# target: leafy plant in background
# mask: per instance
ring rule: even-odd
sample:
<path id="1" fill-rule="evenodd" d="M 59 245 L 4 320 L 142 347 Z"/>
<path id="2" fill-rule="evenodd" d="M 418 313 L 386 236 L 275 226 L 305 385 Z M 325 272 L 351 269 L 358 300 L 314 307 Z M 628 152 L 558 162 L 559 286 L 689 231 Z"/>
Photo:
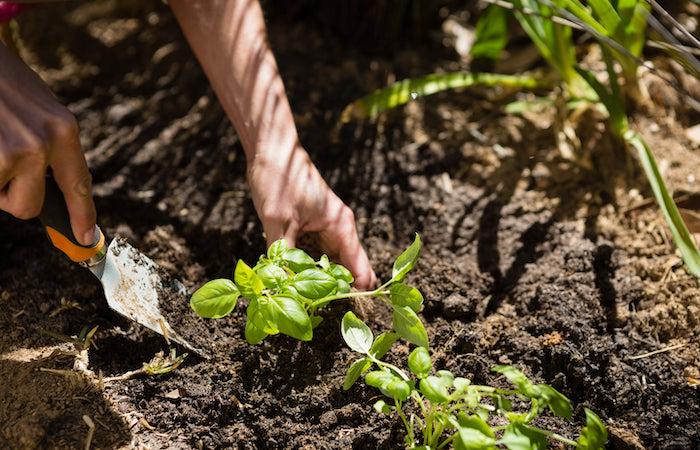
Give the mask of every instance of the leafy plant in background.
<path id="1" fill-rule="evenodd" d="M 665 11 L 653 0 L 590 0 L 584 3 L 578 0 L 482 0 L 489 4 L 476 27 L 477 39 L 472 50 L 473 56 L 496 58 L 505 47 L 508 39 L 508 22 L 513 15 L 553 71 L 571 103 L 582 100 L 600 105 L 608 117 L 613 131 L 619 138 L 637 152 L 648 180 L 688 270 L 695 278 L 700 278 L 700 253 L 685 225 L 659 171 L 652 153 L 643 138 L 629 127 L 627 108 L 630 104 L 641 104 L 646 101 L 638 76 L 649 23 L 662 41 L 660 47 L 695 75 L 700 74 L 700 64 L 690 51 L 684 49 L 650 12 L 650 4 L 658 14 L 664 15 Z M 404 80 L 360 99 L 347 107 L 342 116 L 343 121 L 353 116 L 367 117 L 424 95 L 441 91 L 441 76 L 451 80 L 460 78 L 454 73 L 427 76 L 420 79 Z M 593 36 L 600 47 L 606 64 L 607 83 L 600 81 L 593 72 L 583 68 L 575 57 L 575 46 L 572 39 L 572 29 L 581 30 Z M 483 79 L 493 79 L 493 84 L 481 83 L 488 86 L 497 84 L 498 78 L 487 78 L 495 74 L 468 75 L 462 72 L 462 78 L 476 83 Z M 522 77 L 517 77 L 519 85 L 524 88 L 529 87 Z M 682 27 L 675 22 L 675 27 L 683 33 Z M 444 86 L 448 89 L 459 86 Z"/>
<path id="2" fill-rule="evenodd" d="M 317 311 L 335 300 L 364 296 L 374 297 L 389 304 L 393 310 L 392 331 L 380 334 L 376 339 L 369 327 L 352 312 L 347 312 L 342 320 L 341 333 L 348 346 L 363 356 L 348 368 L 343 387 L 346 391 L 375 364 L 378 368 L 364 375 L 366 384 L 377 388 L 392 401 L 380 400 L 373 405 L 377 411 L 384 413 L 396 412 L 406 429 L 405 443 L 411 448 L 438 449 L 450 445 L 456 449 L 493 449 L 502 446 L 512 449 L 545 449 L 548 437 L 582 449 L 602 449 L 607 439 L 607 431 L 596 414 L 586 409 L 586 423 L 577 442 L 552 432 L 530 425 L 534 418 L 547 409 L 561 417 L 571 420 L 572 410 L 569 400 L 553 388 L 544 384 L 534 385 L 521 371 L 509 366 L 497 366 L 493 370 L 504 375 L 517 388 L 509 390 L 486 386 L 472 385 L 470 381 L 443 369 L 433 374 L 427 332 L 418 315 L 423 303 L 422 294 L 415 288 L 403 283 L 405 276 L 414 267 L 421 249 L 421 240 L 417 234 L 414 243 L 394 261 L 391 279 L 372 292 L 351 292 L 352 275 L 345 267 L 331 263 L 325 255 L 316 261 L 300 249 L 289 249 L 284 239 L 274 242 L 253 268 L 239 260 L 232 279 L 211 280 L 195 292 L 191 299 L 191 306 L 200 315 L 210 318 L 220 318 L 232 313 L 240 296 L 248 300 L 245 335 L 248 342 L 254 344 L 273 334 L 282 333 L 301 340 L 310 340 L 321 319 Z M 381 360 L 400 337 L 416 346 L 408 357 L 407 366 L 418 383 L 399 367 Z M 529 410 L 517 412 L 510 398 L 529 403 Z M 404 406 L 411 399 L 419 412 L 404 413 Z M 491 420 L 497 415 L 501 420 Z"/>

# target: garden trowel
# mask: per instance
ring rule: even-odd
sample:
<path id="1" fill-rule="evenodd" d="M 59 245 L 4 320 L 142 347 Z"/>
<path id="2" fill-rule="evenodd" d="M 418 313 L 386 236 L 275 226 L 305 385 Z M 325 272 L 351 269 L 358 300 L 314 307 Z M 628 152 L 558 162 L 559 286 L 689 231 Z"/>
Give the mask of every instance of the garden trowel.
<path id="1" fill-rule="evenodd" d="M 159 308 L 159 295 L 171 298 L 187 294 L 185 287 L 177 280 L 164 282 L 158 273 L 158 266 L 150 259 L 131 246 L 122 238 L 114 238 L 108 246 L 104 235 L 96 224 L 95 229 L 95 238 L 93 244 L 88 247 L 80 245 L 73 235 L 67 209 L 63 195 L 52 177 L 48 176 L 46 180 L 46 190 L 44 204 L 39 217 L 53 245 L 63 252 L 73 261 L 90 270 L 102 283 L 106 300 L 111 309 L 128 318 L 203 356 L 204 352 L 194 347 L 175 332 L 165 319 Z"/>

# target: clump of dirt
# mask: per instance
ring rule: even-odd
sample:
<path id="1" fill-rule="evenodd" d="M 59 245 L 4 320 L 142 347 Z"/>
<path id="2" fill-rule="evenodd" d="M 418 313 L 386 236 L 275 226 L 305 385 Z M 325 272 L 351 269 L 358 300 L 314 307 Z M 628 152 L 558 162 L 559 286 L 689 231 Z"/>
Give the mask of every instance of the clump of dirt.
<path id="1" fill-rule="evenodd" d="M 700 303 L 697 283 L 684 269 L 638 164 L 607 132 L 600 117 L 588 110 L 577 123 L 582 159 L 573 161 L 560 153 L 553 138 L 553 114 L 514 116 L 503 113 L 503 105 L 518 93 L 496 101 L 479 88 L 435 95 L 371 120 L 336 126 L 345 105 L 395 76 L 455 69 L 441 40 L 419 42 L 387 56 L 365 53 L 312 22 L 290 22 L 276 13 L 268 26 L 305 146 L 330 184 L 356 212 L 359 231 L 380 280 L 389 278 L 393 262 L 419 232 L 424 243 L 422 254 L 408 280 L 425 295 L 424 312 L 435 364 L 483 385 L 504 382 L 489 370 L 496 364 L 513 364 L 537 381 L 552 385 L 573 401 L 572 423 L 546 416 L 544 425 L 574 439 L 585 421 L 584 406 L 598 412 L 610 431 L 609 449 L 683 449 L 700 447 L 699 341 Z M 162 300 L 161 308 L 174 329 L 209 356 L 188 355 L 181 366 L 165 375 L 121 377 L 169 348 L 164 339 L 108 310 L 97 279 L 53 250 L 36 221 L 22 222 L 0 212 L 0 378 L 0 445 L 9 448 L 84 448 L 88 431 L 84 415 L 95 421 L 94 448 L 402 448 L 403 436 L 398 419 L 376 413 L 371 406 L 379 392 L 359 384 L 343 392 L 343 378 L 354 357 L 340 337 L 338 322 L 351 303 L 333 304 L 307 344 L 276 335 L 253 347 L 244 342 L 245 301 L 227 318 L 207 321 L 191 311 L 187 295 Z M 166 6 L 158 2 L 98 2 L 42 6 L 20 18 L 21 50 L 76 115 L 94 180 L 100 225 L 109 237 L 121 236 L 160 265 L 163 277 L 179 280 L 191 292 L 211 278 L 230 277 L 238 259 L 254 263 L 266 244 L 244 181 L 245 163 L 239 142 Z M 634 116 L 634 128 L 644 133 L 673 192 L 697 193 L 698 144 L 685 136 L 691 121 L 680 106 Z M 38 329 L 73 335 L 97 325 L 99 329 L 85 369 L 74 370 L 75 349 Z M 388 329 L 386 313 L 379 305 L 367 316 L 375 334 Z M 398 343 L 387 357 L 401 365 L 410 349 Z"/>

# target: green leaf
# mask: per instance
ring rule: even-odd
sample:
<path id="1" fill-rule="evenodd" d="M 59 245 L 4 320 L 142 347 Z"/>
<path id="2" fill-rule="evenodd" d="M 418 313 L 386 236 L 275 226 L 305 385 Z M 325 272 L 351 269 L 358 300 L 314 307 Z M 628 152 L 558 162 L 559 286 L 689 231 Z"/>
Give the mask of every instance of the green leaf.
<path id="1" fill-rule="evenodd" d="M 477 21 L 475 33 L 476 37 L 475 41 L 471 49 L 470 53 L 473 58 L 486 58 L 494 60 L 498 58 L 506 45 L 508 37 L 508 10 L 494 5 L 489 5 L 484 10 Z"/>
<path id="2" fill-rule="evenodd" d="M 494 433 L 489 426 L 485 418 L 477 414 L 469 415 L 465 415 L 460 417 L 459 425 L 463 428 L 470 428 L 478 431 L 485 436 L 492 438 L 496 438 Z"/>
<path id="3" fill-rule="evenodd" d="M 568 399 L 562 394 L 552 387 L 545 384 L 534 385 L 521 371 L 511 366 L 495 366 L 492 370 L 504 375 L 514 384 L 518 387 L 525 396 L 537 400 L 539 406 L 543 408 L 546 406 L 555 414 L 570 420 L 572 413 L 571 405 Z"/>
<path id="4" fill-rule="evenodd" d="M 393 319 L 393 326 L 396 332 L 403 338 L 416 345 L 428 348 L 429 344 L 427 333 L 422 323 L 414 311 L 409 306 L 394 306 Z"/>
<path id="5" fill-rule="evenodd" d="M 362 354 L 370 354 L 370 352 L 374 339 L 372 332 L 368 326 L 363 322 L 352 312 L 348 311 L 344 316 L 341 323 L 341 334 L 348 346 L 353 350 Z"/>
<path id="6" fill-rule="evenodd" d="M 271 323 L 269 311 L 269 302 L 267 297 L 259 297 L 259 298 L 251 300 L 247 308 L 246 313 L 248 321 L 252 323 L 256 328 L 268 335 L 273 335 L 279 333 L 279 330 Z"/>
<path id="7" fill-rule="evenodd" d="M 282 258 L 288 265 L 291 270 L 296 273 L 300 272 L 304 270 L 316 267 L 315 260 L 302 250 L 296 248 L 292 248 L 287 250 L 284 254 Z"/>
<path id="8" fill-rule="evenodd" d="M 677 246 L 690 273 L 696 278 L 700 278 L 700 253 L 682 218 L 674 201 L 667 189 L 664 181 L 650 149 L 641 136 L 629 129 L 624 136 L 627 142 L 637 150 L 648 179 L 658 203 L 662 211 Z"/>
<path id="9" fill-rule="evenodd" d="M 407 273 L 412 269 L 416 262 L 420 253 L 421 247 L 421 241 L 419 235 L 416 233 L 414 241 L 408 249 L 406 250 L 398 257 L 393 266 L 392 275 L 392 281 L 401 282 Z"/>
<path id="10" fill-rule="evenodd" d="M 488 421 L 489 416 L 489 412 L 490 411 L 485 408 L 480 408 L 473 412 L 477 417 L 481 418 L 481 420 L 485 422 Z"/>
<path id="11" fill-rule="evenodd" d="M 305 341 L 311 340 L 313 334 L 311 321 L 307 312 L 303 307 L 298 300 L 284 295 L 275 295 L 269 297 L 269 304 L 270 320 L 279 331 L 294 338 Z"/>
<path id="12" fill-rule="evenodd" d="M 498 394 L 491 395 L 493 401 L 496 408 L 503 411 L 512 411 L 512 404 L 510 400 L 506 397 Z"/>
<path id="13" fill-rule="evenodd" d="M 348 122 L 356 117 L 363 118 L 371 116 L 406 103 L 411 100 L 430 95 L 450 89 L 480 85 L 493 87 L 498 86 L 503 86 L 521 88 L 531 88 L 549 86 L 551 82 L 541 77 L 520 76 L 486 73 L 452 72 L 453 73 L 431 74 L 417 78 L 401 80 L 388 87 L 377 90 L 370 94 L 359 99 L 346 107 L 341 115 L 340 122 Z"/>
<path id="14" fill-rule="evenodd" d="M 377 338 L 372 345 L 369 353 L 378 359 L 382 358 L 390 349 L 393 344 L 399 337 L 399 335 L 395 333 L 381 333 Z"/>
<path id="15" fill-rule="evenodd" d="M 318 269 L 305 269 L 295 275 L 290 284 L 297 290 L 300 295 L 310 299 L 320 299 L 328 295 L 337 285 L 337 281 L 330 275 Z"/>
<path id="16" fill-rule="evenodd" d="M 450 371 L 446 370 L 440 370 L 439 369 L 438 374 L 444 386 L 448 389 L 452 387 L 454 380 L 454 376 Z"/>
<path id="17" fill-rule="evenodd" d="M 420 380 L 419 387 L 420 392 L 430 401 L 434 403 L 444 403 L 448 401 L 448 394 L 447 389 L 440 378 L 435 376 L 429 376 Z"/>
<path id="18" fill-rule="evenodd" d="M 474 415 L 467 417 L 460 415 L 460 424 L 453 443 L 454 450 L 492 450 L 497 448 L 495 436 L 493 432 L 485 421 L 481 417 Z"/>
<path id="19" fill-rule="evenodd" d="M 337 279 L 337 293 L 340 294 L 346 294 L 350 292 L 351 288 L 350 284 L 346 281 L 341 279 Z"/>
<path id="20" fill-rule="evenodd" d="M 229 315 L 235 307 L 238 298 L 240 294 L 235 284 L 230 279 L 216 279 L 208 282 L 197 290 L 192 296 L 190 300 L 190 304 L 193 310 L 202 317 L 209 318 L 220 318 Z"/>
<path id="21" fill-rule="evenodd" d="M 323 254 L 325 255 L 322 255 L 318 262 L 318 267 L 319 265 L 322 270 L 326 271 L 330 269 L 330 261 L 327 255 Z"/>
<path id="22" fill-rule="evenodd" d="M 378 388 L 385 396 L 403 401 L 407 399 L 413 387 L 412 383 L 409 383 L 390 372 L 382 370 L 377 370 L 368 373 L 365 377 L 365 383 L 369 386 Z"/>
<path id="23" fill-rule="evenodd" d="M 267 251 L 267 257 L 272 260 L 283 257 L 288 248 L 288 244 L 286 239 L 282 238 L 277 240 L 271 244 Z"/>
<path id="24" fill-rule="evenodd" d="M 381 399 L 374 403 L 373 408 L 378 412 L 382 413 L 387 414 L 391 413 L 392 409 L 392 407 L 386 403 L 386 401 L 382 399 Z"/>
<path id="25" fill-rule="evenodd" d="M 348 283 L 352 283 L 354 280 L 354 278 L 349 270 L 343 266 L 338 264 L 331 264 L 329 269 L 327 272 L 337 280 L 342 280 Z"/>
<path id="26" fill-rule="evenodd" d="M 366 374 L 365 379 L 365 383 L 369 386 L 375 387 L 380 389 L 387 384 L 397 378 L 396 376 L 386 371 L 382 370 L 376 370 Z"/>
<path id="27" fill-rule="evenodd" d="M 576 448 L 582 450 L 603 450 L 607 441 L 608 436 L 606 428 L 600 418 L 592 411 L 586 408 L 585 407 L 586 419 L 586 426 L 583 428 Z"/>
<path id="28" fill-rule="evenodd" d="M 497 443 L 504 445 L 510 450 L 545 450 L 547 446 L 545 435 L 523 424 L 515 423 L 511 423 L 505 430 L 502 437 Z"/>
<path id="29" fill-rule="evenodd" d="M 413 350 L 410 354 L 408 358 L 408 365 L 411 372 L 419 378 L 423 378 L 431 369 L 431 364 L 432 364 L 430 355 L 428 351 L 425 347 L 419 346 Z"/>
<path id="30" fill-rule="evenodd" d="M 310 318 L 312 326 L 312 328 L 316 328 L 323 320 L 323 319 L 321 316 L 311 315 Z"/>
<path id="31" fill-rule="evenodd" d="M 359 378 L 363 373 L 371 367 L 372 363 L 368 358 L 362 358 L 362 359 L 355 361 L 348 370 L 344 382 L 343 386 L 343 390 L 348 390 Z"/>
<path id="32" fill-rule="evenodd" d="M 499 365 L 492 368 L 492 371 L 499 373 L 505 376 L 509 381 L 517 386 L 520 390 L 525 391 L 532 386 L 532 382 L 525 376 L 523 372 L 512 366 Z"/>
<path id="33" fill-rule="evenodd" d="M 390 298 L 393 305 L 403 306 L 407 306 L 416 312 L 419 312 L 423 303 L 423 297 L 419 290 L 413 287 L 398 282 L 391 285 Z"/>
<path id="34" fill-rule="evenodd" d="M 407 400 L 411 393 L 413 386 L 406 381 L 398 378 L 396 378 L 389 382 L 380 389 L 383 393 L 389 397 L 392 397 L 403 402 Z"/>
<path id="35" fill-rule="evenodd" d="M 243 297 L 250 300 L 257 298 L 261 294 L 264 287 L 263 283 L 251 268 L 242 260 L 238 260 L 234 273 L 234 281 Z"/>
<path id="36" fill-rule="evenodd" d="M 264 286 L 269 289 L 273 289 L 278 287 L 288 280 L 289 276 L 285 270 L 273 263 L 269 263 L 261 266 L 256 269 L 255 270 L 256 275 L 260 278 Z"/>
<path id="37" fill-rule="evenodd" d="M 250 317 L 247 318 L 245 329 L 245 336 L 246 340 L 250 345 L 254 345 L 260 342 L 265 339 L 269 335 L 260 329 L 251 321 Z"/>
<path id="38" fill-rule="evenodd" d="M 461 377 L 456 377 L 453 384 L 457 392 L 463 392 L 467 390 L 471 384 L 471 381 L 465 378 Z"/>
<path id="39" fill-rule="evenodd" d="M 546 404 L 553 413 L 558 416 L 570 420 L 572 416 L 572 408 L 569 400 L 554 388 L 545 384 L 541 384 L 536 386 L 539 390 L 538 401 L 542 404 Z"/>

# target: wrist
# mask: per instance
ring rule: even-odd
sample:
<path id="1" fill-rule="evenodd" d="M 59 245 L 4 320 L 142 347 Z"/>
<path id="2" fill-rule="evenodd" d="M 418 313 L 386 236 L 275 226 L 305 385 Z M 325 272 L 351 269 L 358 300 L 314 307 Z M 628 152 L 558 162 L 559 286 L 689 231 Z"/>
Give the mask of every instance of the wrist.
<path id="1" fill-rule="evenodd" d="M 294 173 L 303 165 L 311 163 L 308 155 L 301 145 L 295 135 L 294 139 L 290 139 L 273 144 L 258 144 L 255 149 L 246 152 L 246 175 L 249 182 L 263 174 L 267 177 L 283 177 L 287 174 Z"/>

